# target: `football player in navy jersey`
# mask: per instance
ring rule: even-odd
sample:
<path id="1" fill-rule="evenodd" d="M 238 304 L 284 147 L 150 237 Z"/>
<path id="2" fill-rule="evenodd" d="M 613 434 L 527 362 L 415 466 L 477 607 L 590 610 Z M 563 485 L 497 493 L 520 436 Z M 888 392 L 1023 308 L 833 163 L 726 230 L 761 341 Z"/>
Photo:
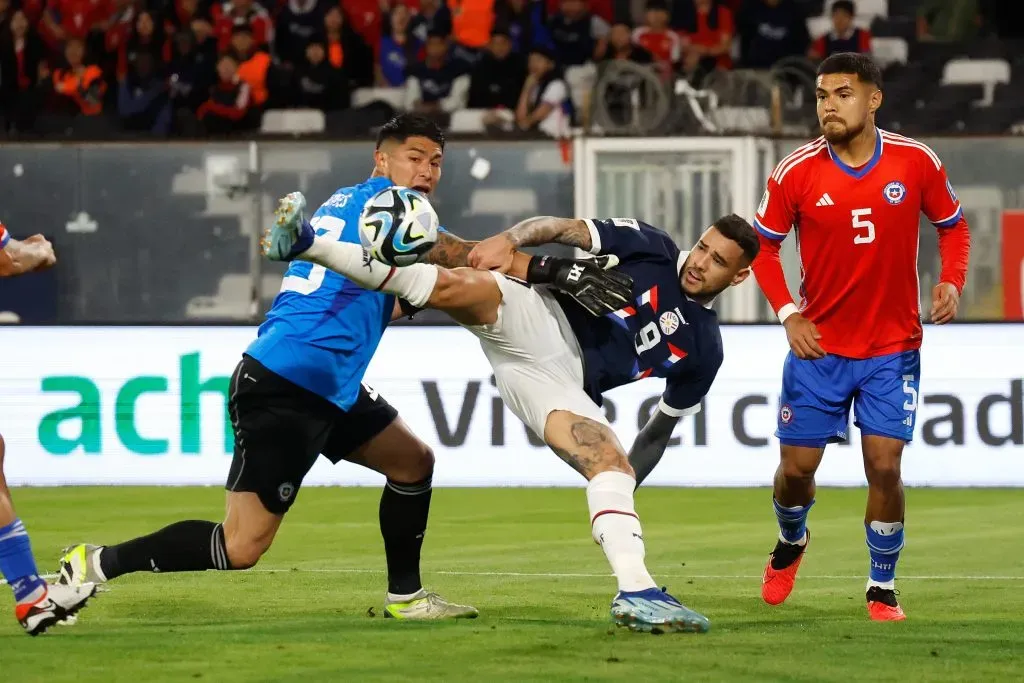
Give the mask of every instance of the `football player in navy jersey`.
<path id="1" fill-rule="evenodd" d="M 471 268 L 449 270 L 424 263 L 398 268 L 365 258 L 360 246 L 317 237 L 303 216 L 304 200 L 298 192 L 281 199 L 275 224 L 265 242 L 265 253 L 274 260 L 299 259 L 327 267 L 363 286 L 401 296 L 415 306 L 441 309 L 476 335 L 493 368 L 499 392 L 508 407 L 566 462 L 588 479 L 587 494 L 593 537 L 602 547 L 619 583 L 610 611 L 616 623 L 640 631 L 706 632 L 710 621 L 659 588 L 645 566 L 642 531 L 633 500 L 634 489 L 659 460 L 680 417 L 697 412 L 723 360 L 721 336 L 711 302 L 721 291 L 746 279 L 760 244 L 751 225 L 736 215 L 725 216 L 705 231 L 690 252 L 681 252 L 664 232 L 634 219 L 583 220 L 535 217 L 478 244 L 469 257 Z M 600 408 L 603 391 L 649 376 L 665 378 L 666 386 L 659 408 L 639 435 L 628 456 Z M 597 256 L 593 262 L 523 254 L 518 248 L 555 242 L 575 246 Z"/>

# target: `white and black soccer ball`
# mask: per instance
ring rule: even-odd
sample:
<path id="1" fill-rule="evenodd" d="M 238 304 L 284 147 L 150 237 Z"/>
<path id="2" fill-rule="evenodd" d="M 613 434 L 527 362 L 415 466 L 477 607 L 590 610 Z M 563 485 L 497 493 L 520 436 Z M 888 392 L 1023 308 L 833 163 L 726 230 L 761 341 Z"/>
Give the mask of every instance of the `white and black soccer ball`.
<path id="1" fill-rule="evenodd" d="M 430 203 L 424 195 L 412 189 L 396 186 L 380 191 L 367 202 L 360 217 L 360 242 L 372 258 L 394 266 L 407 266 L 417 262 L 434 246 L 437 240 L 439 220 Z"/>

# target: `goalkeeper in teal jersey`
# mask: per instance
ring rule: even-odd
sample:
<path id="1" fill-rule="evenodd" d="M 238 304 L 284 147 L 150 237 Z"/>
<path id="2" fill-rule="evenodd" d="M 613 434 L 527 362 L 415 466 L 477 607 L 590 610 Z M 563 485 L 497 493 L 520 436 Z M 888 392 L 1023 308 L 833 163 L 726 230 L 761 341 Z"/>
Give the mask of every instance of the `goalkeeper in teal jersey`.
<path id="1" fill-rule="evenodd" d="M 421 586 L 420 553 L 429 514 L 434 459 L 429 447 L 416 437 L 381 396 L 361 382 L 387 323 L 411 309 L 391 295 L 363 289 L 342 276 L 310 263 L 296 262 L 289 267 L 270 312 L 231 377 L 228 408 L 235 434 L 235 450 L 227 481 L 227 515 L 224 522 L 182 520 L 152 534 L 112 546 L 78 545 L 68 550 L 61 562 L 61 581 L 72 584 L 107 581 L 124 574 L 142 571 L 167 572 L 244 569 L 254 566 L 270 546 L 308 471 L 320 454 L 335 463 L 348 459 L 387 476 L 380 502 L 379 515 L 387 562 L 388 584 L 384 615 L 401 619 L 430 619 L 477 616 L 476 608 L 452 603 Z M 440 179 L 444 140 L 441 130 L 427 119 L 402 114 L 385 125 L 378 136 L 372 177 L 358 185 L 337 190 L 313 217 L 319 234 L 358 244 L 358 220 L 365 201 L 393 183 L 430 194 Z M 426 260 L 447 267 L 463 266 L 473 245 L 443 232 Z"/>

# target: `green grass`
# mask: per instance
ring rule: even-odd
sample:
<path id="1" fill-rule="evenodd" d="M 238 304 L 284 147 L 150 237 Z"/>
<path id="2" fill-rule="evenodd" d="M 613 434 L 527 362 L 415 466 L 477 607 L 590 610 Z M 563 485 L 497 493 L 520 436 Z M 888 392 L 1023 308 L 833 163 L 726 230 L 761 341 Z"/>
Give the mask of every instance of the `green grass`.
<path id="1" fill-rule="evenodd" d="M 582 490 L 436 490 L 424 558 L 425 582 L 448 597 L 478 605 L 483 615 L 475 621 L 427 624 L 386 621 L 379 616 L 384 588 L 383 557 L 376 520 L 378 491 L 367 489 L 305 489 L 262 564 L 251 572 L 128 576 L 118 580 L 83 612 L 78 624 L 32 639 L 24 635 L 12 617 L 0 621 L 0 680 L 16 682 L 205 680 L 214 682 L 416 680 L 554 681 L 603 680 L 895 681 L 1020 680 L 1024 645 L 1024 507 L 1021 492 L 1000 490 L 908 490 L 908 543 L 899 567 L 906 623 L 878 624 L 868 621 L 863 598 L 867 561 L 862 522 L 864 490 L 821 490 L 810 522 L 816 534 L 793 595 L 783 607 L 770 608 L 759 600 L 759 577 L 777 533 L 767 490 L 647 489 L 638 494 L 651 572 L 684 602 L 712 618 L 709 635 L 640 635 L 610 628 L 607 609 L 615 588 L 600 550 L 590 538 Z M 183 518 L 221 519 L 224 493 L 217 489 L 68 488 L 17 490 L 14 496 L 43 567 L 53 568 L 61 547 L 74 541 L 113 543 Z"/>

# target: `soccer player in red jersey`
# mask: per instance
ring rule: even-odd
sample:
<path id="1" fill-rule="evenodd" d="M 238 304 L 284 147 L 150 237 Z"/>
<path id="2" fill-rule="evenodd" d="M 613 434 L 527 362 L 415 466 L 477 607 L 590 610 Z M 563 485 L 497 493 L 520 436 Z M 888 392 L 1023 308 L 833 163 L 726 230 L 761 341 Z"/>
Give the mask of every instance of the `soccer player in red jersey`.
<path id="1" fill-rule="evenodd" d="M 5 444 L 0 436 L 0 572 L 14 591 L 16 618 L 29 635 L 37 635 L 58 622 L 66 621 L 84 606 L 97 589 L 91 584 L 74 588 L 58 585 L 50 585 L 40 576 L 36 566 L 25 526 L 16 514 L 3 472 Z M 12 239 L 4 225 L 0 222 L 0 277 L 16 276 L 53 266 L 56 260 L 51 243 L 41 235 L 34 235 L 22 241 Z"/>
<path id="2" fill-rule="evenodd" d="M 779 605 L 790 595 L 809 537 L 805 523 L 815 495 L 814 477 L 827 443 L 845 440 L 851 405 L 861 434 L 868 495 L 864 527 L 871 561 L 866 597 L 870 618 L 880 621 L 904 620 L 894 587 L 895 566 L 904 543 L 904 496 L 900 470 L 902 449 L 912 438 L 917 407 L 922 333 L 917 269 L 919 218 L 921 211 L 937 227 L 942 265 L 940 281 L 932 290 L 931 322 L 942 325 L 954 319 L 966 277 L 970 245 L 967 222 L 941 162 L 930 148 L 912 139 L 877 129 L 873 119 L 883 100 L 880 71 L 868 56 L 841 52 L 823 61 L 818 70 L 816 84 L 817 113 L 823 136 L 797 149 L 775 168 L 756 213 L 755 226 L 761 237 L 761 252 L 753 264 L 754 276 L 785 328 L 791 349 L 785 362 L 777 434 L 781 444 L 781 461 L 774 480 L 774 506 L 781 534 L 763 575 L 762 596 L 768 604 Z M 802 275 L 799 306 L 792 301 L 779 258 L 780 243 L 792 229 L 797 233 Z"/>

